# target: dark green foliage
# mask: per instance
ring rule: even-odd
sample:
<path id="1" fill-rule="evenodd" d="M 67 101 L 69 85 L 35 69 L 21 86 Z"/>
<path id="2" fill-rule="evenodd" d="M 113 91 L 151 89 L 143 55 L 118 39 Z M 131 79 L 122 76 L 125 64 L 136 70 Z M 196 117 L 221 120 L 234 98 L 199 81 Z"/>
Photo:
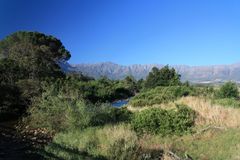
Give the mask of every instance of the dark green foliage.
<path id="1" fill-rule="evenodd" d="M 18 79 L 23 77 L 23 75 L 21 75 L 21 71 L 19 67 L 19 66 L 16 65 L 14 61 L 10 60 L 4 60 L 0 59 L 0 121 L 7 118 L 9 115 L 9 118 L 13 118 L 20 114 L 24 111 L 24 99 L 21 95 L 21 93 L 20 89 L 15 83 Z"/>
<path id="2" fill-rule="evenodd" d="M 65 49 L 60 40 L 57 39 L 51 36 L 48 36 L 41 33 L 35 32 L 17 32 L 13 34 L 0 41 L 0 56 L 15 61 L 18 66 L 25 70 L 26 74 L 25 78 L 36 79 L 41 79 L 50 76 L 54 77 L 58 77 L 63 75 L 57 63 L 64 60 L 69 60 L 70 56 L 69 52 Z"/>
<path id="3" fill-rule="evenodd" d="M 123 84 L 131 93 L 132 94 L 136 94 L 134 93 L 138 92 L 139 88 L 138 90 L 137 82 L 133 76 L 126 76 L 124 80 L 123 79 Z"/>
<path id="4" fill-rule="evenodd" d="M 95 80 L 89 77 L 72 73 L 66 77 L 62 71 L 58 64 L 69 59 L 71 54 L 63 47 L 61 41 L 51 36 L 49 36 L 36 32 L 17 32 L 0 41 L 0 82 L 1 88 L 15 88 L 19 95 L 17 97 L 13 91 L 7 93 L 1 89 L 0 94 L 4 104 L 0 107 L 0 111 L 6 110 L 11 111 L 24 111 L 27 107 L 31 105 L 31 100 L 40 96 L 43 89 L 41 88 L 43 83 L 53 84 L 56 92 L 62 92 L 66 95 L 73 94 L 77 97 L 94 103 L 101 102 L 110 102 L 119 99 L 124 99 L 134 95 L 137 90 L 136 82 L 133 77 L 129 76 L 121 81 L 112 81 L 105 77 Z M 12 98 L 11 100 L 6 98 L 5 94 Z"/>
<path id="5" fill-rule="evenodd" d="M 18 64 L 13 60 L 7 59 L 0 59 L 0 82 L 1 84 L 5 84 L 14 85 L 19 79 L 23 79 L 26 75 L 25 76 L 25 72 L 22 67 L 21 69 Z"/>
<path id="6" fill-rule="evenodd" d="M 164 136 L 167 135 L 176 134 L 181 135 L 186 132 L 189 131 L 194 124 L 195 114 L 196 113 L 189 108 L 185 106 L 177 106 L 177 110 L 165 110 L 158 108 L 147 109 L 137 113 L 134 115 L 131 124 L 132 128 L 138 133 L 140 134 L 145 133 L 156 134 L 160 134 Z"/>
<path id="7" fill-rule="evenodd" d="M 169 66 L 164 66 L 163 68 L 159 69 L 157 67 L 153 67 L 152 70 L 147 77 L 145 83 L 145 88 L 154 88 L 158 86 L 172 86 L 179 85 L 181 84 L 180 79 L 180 75 L 176 73 L 175 69 L 173 68 L 169 68 Z"/>
<path id="8" fill-rule="evenodd" d="M 12 50 L 13 47 L 20 46 L 20 44 L 25 44 L 30 43 L 36 46 L 38 46 L 42 48 L 43 49 L 49 49 L 50 53 L 45 53 L 51 56 L 48 58 L 60 59 L 64 58 L 63 59 L 67 60 L 71 57 L 70 56 L 69 52 L 65 49 L 60 40 L 59 40 L 52 36 L 47 36 L 44 34 L 37 32 L 32 32 L 22 31 L 18 31 L 20 32 L 16 32 L 8 36 L 3 40 L 0 43 L 0 48 L 1 52 L 0 53 L 6 57 L 15 52 L 15 50 Z M 27 54 L 25 53 L 16 53 L 19 54 Z"/>
<path id="9" fill-rule="evenodd" d="M 25 110 L 24 101 L 23 97 L 21 97 L 21 93 L 19 89 L 19 88 L 16 87 L 11 85 L 5 85 L 1 84 L 0 87 L 0 121 L 12 119 L 16 119 L 14 118 L 22 114 Z"/>
<path id="10" fill-rule="evenodd" d="M 131 98 L 130 103 L 133 107 L 137 107 L 150 106 L 156 104 L 160 104 L 165 103 L 176 100 L 178 98 L 184 96 L 192 95 L 194 92 L 194 88 L 185 86 L 172 86 L 168 87 L 157 87 L 153 89 L 145 91 L 143 91 L 137 95 L 135 97 Z"/>
<path id="11" fill-rule="evenodd" d="M 220 90 L 216 93 L 216 97 L 219 98 L 239 98 L 239 94 L 238 87 L 236 84 L 237 83 L 232 82 L 229 82 L 225 83 L 225 84 L 221 86 Z"/>
<path id="12" fill-rule="evenodd" d="M 115 100 L 121 99 L 125 99 L 130 97 L 133 96 L 134 92 L 133 94 L 134 91 L 131 86 L 129 86 L 125 84 L 125 80 L 121 81 L 115 81 L 105 78 L 100 78 L 102 79 L 95 80 L 91 80 L 86 82 L 82 81 L 77 82 L 79 92 L 83 98 L 92 102 L 92 103 L 101 102 L 111 102 Z"/>
<path id="13" fill-rule="evenodd" d="M 146 82 L 142 79 L 141 79 L 137 81 L 137 86 L 138 90 L 142 90 L 144 87 L 144 83 Z"/>
<path id="14" fill-rule="evenodd" d="M 59 40 L 51 36 L 49 36 L 36 32 L 17 32 L 13 34 L 0 41 L 0 83 L 1 87 L 0 94 L 3 105 L 0 106 L 0 112 L 3 112 L 3 110 L 8 110 L 8 112 L 13 112 L 14 115 L 16 111 L 20 114 L 24 112 L 34 98 L 41 95 L 41 83 L 50 77 L 54 78 L 63 77 L 65 76 L 58 65 L 58 63 L 64 60 L 68 60 L 70 56 L 69 52 L 67 51 Z M 14 88 L 14 92 L 12 88 Z"/>

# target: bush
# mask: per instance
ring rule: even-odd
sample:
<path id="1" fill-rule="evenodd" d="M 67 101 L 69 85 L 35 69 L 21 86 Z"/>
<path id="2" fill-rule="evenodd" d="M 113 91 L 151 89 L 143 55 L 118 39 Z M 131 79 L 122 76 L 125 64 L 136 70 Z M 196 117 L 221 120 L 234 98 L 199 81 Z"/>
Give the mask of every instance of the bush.
<path id="1" fill-rule="evenodd" d="M 26 123 L 33 127 L 39 127 L 48 128 L 49 130 L 53 130 L 58 131 L 65 130 L 68 128 L 76 128 L 83 129 L 90 126 L 96 126 L 103 125 L 109 123 L 115 123 L 129 120 L 131 116 L 131 112 L 123 108 L 115 108 L 108 104 L 94 104 L 87 102 L 80 98 L 72 91 L 73 93 L 66 92 L 67 94 L 63 91 L 56 91 L 56 88 L 53 86 L 48 86 L 43 93 L 41 97 L 35 100 L 32 107 L 28 111 L 29 117 L 25 119 Z"/>
<path id="2" fill-rule="evenodd" d="M 133 116 L 131 123 L 132 128 L 138 133 L 141 134 L 146 132 L 147 133 L 166 135 L 172 134 L 176 134 L 180 135 L 184 133 L 185 132 L 189 131 L 194 124 L 195 114 L 196 113 L 189 108 L 185 106 L 177 106 L 177 111 L 173 110 L 165 110 L 158 108 L 147 109 L 137 113 Z"/>
<path id="3" fill-rule="evenodd" d="M 239 94 L 238 87 L 236 84 L 237 83 L 230 82 L 225 83 L 223 86 L 222 85 L 219 91 L 217 92 L 216 97 L 219 98 L 239 98 Z"/>
<path id="4" fill-rule="evenodd" d="M 133 107 L 137 107 L 150 106 L 155 104 L 159 104 L 166 103 L 176 100 L 176 99 L 181 97 L 184 96 L 192 95 L 194 93 L 194 89 L 190 87 L 184 86 L 171 86 L 169 87 L 156 87 L 155 89 L 147 90 L 149 91 L 144 91 L 140 93 L 131 99 L 129 104 L 133 106 Z"/>

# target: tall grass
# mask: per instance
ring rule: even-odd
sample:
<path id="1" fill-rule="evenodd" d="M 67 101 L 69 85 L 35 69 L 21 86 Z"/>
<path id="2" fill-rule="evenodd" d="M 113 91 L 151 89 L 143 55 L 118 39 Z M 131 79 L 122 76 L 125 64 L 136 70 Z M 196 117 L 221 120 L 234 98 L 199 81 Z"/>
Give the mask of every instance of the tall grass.
<path id="1" fill-rule="evenodd" d="M 187 105 L 195 111 L 196 111 L 198 115 L 196 120 L 196 124 L 202 125 L 211 124 L 228 127 L 232 128 L 236 127 L 240 127 L 240 109 L 228 107 L 224 107 L 220 105 L 211 103 L 211 100 L 205 98 L 193 97 L 183 97 L 179 100 L 175 102 L 177 103 L 181 103 Z"/>
<path id="2" fill-rule="evenodd" d="M 137 137 L 135 132 L 131 131 L 127 125 L 120 124 L 115 126 L 109 125 L 102 127 L 88 128 L 82 131 L 76 130 L 71 130 L 67 132 L 57 134 L 54 138 L 53 143 L 46 147 L 46 152 L 56 155 L 60 156 L 66 159 L 76 158 L 76 154 L 70 152 L 66 152 L 66 151 L 62 149 L 58 150 L 54 149 L 54 144 L 60 144 L 66 148 L 70 148 L 75 150 L 79 152 L 86 153 L 95 157 L 104 157 L 110 159 L 125 159 L 134 159 L 137 153 Z M 79 155 L 80 159 L 82 155 Z"/>
<path id="3" fill-rule="evenodd" d="M 189 155 L 194 159 L 218 160 L 236 160 L 240 159 L 240 152 L 239 154 L 240 146 L 240 130 L 238 129 L 230 129 L 226 131 L 215 130 L 209 131 L 198 136 L 194 137 L 187 136 L 177 140 L 172 144 L 172 150 L 176 151 L 179 155 L 183 156 L 184 153 Z"/>

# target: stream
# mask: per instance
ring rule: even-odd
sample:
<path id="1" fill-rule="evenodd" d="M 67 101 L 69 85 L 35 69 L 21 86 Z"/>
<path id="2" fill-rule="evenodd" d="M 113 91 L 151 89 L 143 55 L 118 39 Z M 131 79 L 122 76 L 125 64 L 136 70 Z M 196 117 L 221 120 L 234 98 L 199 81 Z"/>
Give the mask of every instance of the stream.
<path id="1" fill-rule="evenodd" d="M 128 104 L 129 100 L 130 99 L 125 99 L 123 100 L 119 100 L 112 103 L 112 106 L 118 108 L 122 107 Z"/>

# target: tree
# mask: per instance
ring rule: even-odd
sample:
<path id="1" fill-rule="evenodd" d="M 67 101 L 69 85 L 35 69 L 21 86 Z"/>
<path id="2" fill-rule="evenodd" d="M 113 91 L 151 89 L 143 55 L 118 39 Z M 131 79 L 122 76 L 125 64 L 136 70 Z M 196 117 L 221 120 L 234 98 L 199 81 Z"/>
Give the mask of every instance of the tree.
<path id="1" fill-rule="evenodd" d="M 158 86 L 170 86 L 179 85 L 181 84 L 180 79 L 180 75 L 176 73 L 175 69 L 173 68 L 169 68 L 169 66 L 167 65 L 160 69 L 156 68 L 158 67 L 153 67 L 151 72 L 149 74 L 146 79 L 145 86 L 147 88 L 154 88 Z"/>
<path id="2" fill-rule="evenodd" d="M 69 53 L 62 44 L 60 40 L 57 39 L 52 36 L 48 36 L 44 34 L 36 32 L 16 32 L 11 35 L 0 41 L 0 57 L 14 61 L 15 61 L 18 66 L 25 70 L 28 76 L 24 78 L 37 79 L 42 79 L 49 76 L 56 77 L 61 77 L 63 74 L 58 64 L 62 61 L 67 61 L 70 57 Z"/>
<path id="3" fill-rule="evenodd" d="M 16 32 L 7 37 L 0 41 L 0 106 L 0 114 L 7 112 L 23 113 L 27 107 L 31 105 L 31 100 L 35 97 L 41 95 L 41 83 L 47 79 L 52 78 L 56 79 L 65 77 L 65 76 L 58 64 L 63 61 L 67 61 L 70 57 L 69 52 L 65 49 L 60 40 L 57 39 L 52 36 L 48 36 L 44 34 L 36 32 Z"/>
<path id="4" fill-rule="evenodd" d="M 221 86 L 220 90 L 218 91 L 217 96 L 219 98 L 237 98 L 239 97 L 239 93 L 237 84 L 233 82 L 226 82 L 225 84 Z"/>
<path id="5" fill-rule="evenodd" d="M 128 90 L 130 90 L 130 92 L 134 95 L 138 90 L 137 83 L 134 77 L 130 75 L 131 76 L 126 76 L 124 80 L 123 79 L 124 85 Z"/>
<path id="6" fill-rule="evenodd" d="M 143 87 L 144 89 L 144 80 L 142 78 L 137 81 L 137 86 L 139 92 Z"/>

